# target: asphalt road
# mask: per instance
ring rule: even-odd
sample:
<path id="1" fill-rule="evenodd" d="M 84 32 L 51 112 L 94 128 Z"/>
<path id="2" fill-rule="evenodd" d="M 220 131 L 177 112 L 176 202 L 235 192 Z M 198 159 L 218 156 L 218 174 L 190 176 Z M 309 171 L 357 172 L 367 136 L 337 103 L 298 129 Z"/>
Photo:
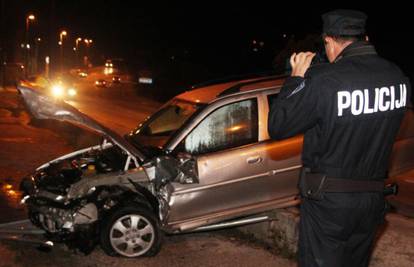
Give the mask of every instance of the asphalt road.
<path id="1" fill-rule="evenodd" d="M 112 75 L 105 75 L 103 68 L 95 68 L 86 79 L 78 79 L 75 84 L 78 90 L 78 95 L 72 100 L 66 101 L 82 112 L 95 119 L 109 128 L 121 134 L 125 134 L 137 126 L 142 121 L 160 107 L 162 103 L 152 100 L 147 97 L 140 96 L 135 88 L 134 84 L 130 82 L 127 75 L 120 75 L 121 79 L 121 83 L 111 83 Z M 97 79 L 102 79 L 108 82 L 107 87 L 98 87 L 93 84 Z"/>

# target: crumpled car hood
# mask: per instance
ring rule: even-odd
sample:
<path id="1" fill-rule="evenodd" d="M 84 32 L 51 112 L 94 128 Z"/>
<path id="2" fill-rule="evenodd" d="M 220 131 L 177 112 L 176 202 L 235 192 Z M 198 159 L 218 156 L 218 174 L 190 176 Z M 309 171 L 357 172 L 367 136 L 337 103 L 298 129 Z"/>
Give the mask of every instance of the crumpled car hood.
<path id="1" fill-rule="evenodd" d="M 125 151 L 138 158 L 142 162 L 146 159 L 145 155 L 140 151 L 129 143 L 122 137 L 118 135 L 118 134 L 89 117 L 70 105 L 61 100 L 56 100 L 40 93 L 30 88 L 23 86 L 19 86 L 17 87 L 23 98 L 31 114 L 37 119 L 53 119 L 68 122 L 88 128 L 105 136 Z"/>

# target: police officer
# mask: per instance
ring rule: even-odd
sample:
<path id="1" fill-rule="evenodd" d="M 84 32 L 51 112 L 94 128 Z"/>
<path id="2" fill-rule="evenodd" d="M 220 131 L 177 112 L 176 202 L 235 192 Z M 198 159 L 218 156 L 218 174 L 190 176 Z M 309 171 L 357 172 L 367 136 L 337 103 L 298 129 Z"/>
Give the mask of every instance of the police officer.
<path id="1" fill-rule="evenodd" d="M 402 120 L 411 87 L 408 80 L 397 66 L 377 55 L 375 48 L 367 40 L 365 31 L 366 15 L 362 12 L 350 10 L 334 10 L 323 15 L 323 39 L 329 63 L 310 65 L 315 54 L 310 52 L 293 54 L 290 59 L 292 67 L 291 77 L 287 78 L 269 113 L 268 131 L 272 139 L 282 139 L 305 133 L 302 156 L 303 168 L 299 183 L 299 187 L 302 197 L 299 242 L 299 266 L 368 266 L 370 253 L 377 228 L 383 218 L 385 205 L 383 192 L 389 159 L 393 144 Z"/>

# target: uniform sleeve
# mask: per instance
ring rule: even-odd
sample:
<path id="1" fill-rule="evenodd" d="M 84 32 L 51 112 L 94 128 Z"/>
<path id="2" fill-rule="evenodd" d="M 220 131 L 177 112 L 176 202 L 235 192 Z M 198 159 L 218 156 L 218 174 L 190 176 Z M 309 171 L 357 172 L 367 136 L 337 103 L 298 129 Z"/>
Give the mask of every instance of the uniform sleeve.
<path id="1" fill-rule="evenodd" d="M 279 95 L 270 108 L 268 119 L 268 130 L 269 134 L 272 139 L 282 139 L 292 137 L 298 134 L 303 133 L 308 129 L 316 125 L 319 119 L 320 115 L 318 111 L 319 93 L 319 88 L 315 87 L 315 82 L 309 77 L 304 78 L 300 77 L 289 77 L 286 80 L 279 94 Z"/>

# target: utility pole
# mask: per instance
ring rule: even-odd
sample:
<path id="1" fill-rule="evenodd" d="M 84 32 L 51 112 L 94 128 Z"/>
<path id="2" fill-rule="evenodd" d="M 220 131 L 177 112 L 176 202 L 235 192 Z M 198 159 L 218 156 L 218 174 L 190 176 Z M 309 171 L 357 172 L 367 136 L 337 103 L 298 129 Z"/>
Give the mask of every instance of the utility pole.
<path id="1" fill-rule="evenodd" d="M 29 64 L 29 61 L 32 63 L 30 59 L 30 48 L 31 50 L 30 41 L 30 32 L 29 34 L 30 21 L 34 21 L 35 20 L 35 16 L 32 14 L 30 14 L 26 16 L 25 21 L 26 25 L 25 34 L 25 52 L 26 50 L 25 57 L 25 75 L 27 79 L 27 77 L 29 73 L 29 65 L 31 69 L 33 64 Z"/>
<path id="2" fill-rule="evenodd" d="M 67 31 L 63 30 L 62 30 L 59 35 L 60 54 L 61 67 L 61 71 L 63 74 L 64 66 L 64 45 L 63 38 L 67 36 Z"/>

